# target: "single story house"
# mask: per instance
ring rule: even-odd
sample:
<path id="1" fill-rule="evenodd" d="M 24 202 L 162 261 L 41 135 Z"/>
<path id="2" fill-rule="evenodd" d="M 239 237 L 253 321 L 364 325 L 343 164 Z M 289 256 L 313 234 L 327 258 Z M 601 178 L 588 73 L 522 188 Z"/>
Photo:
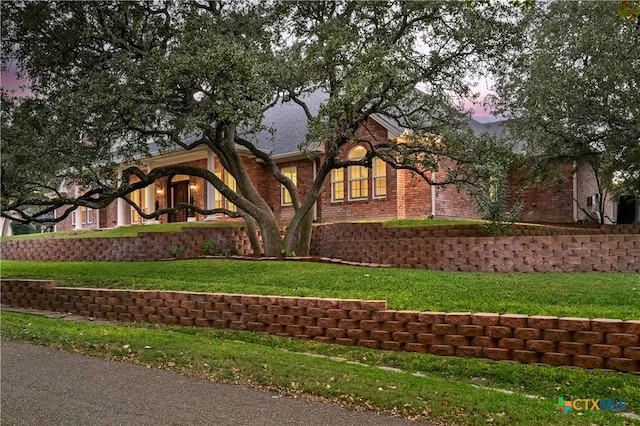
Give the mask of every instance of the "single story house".
<path id="1" fill-rule="evenodd" d="M 474 202 L 468 194 L 457 191 L 455 187 L 430 186 L 426 181 L 406 170 L 397 170 L 375 158 L 372 169 L 355 166 L 331 172 L 313 212 L 315 221 L 320 222 L 439 217 L 452 218 L 478 218 Z M 306 117 L 299 106 L 291 102 L 275 105 L 265 113 L 264 123 L 276 129 L 275 133 L 263 132 L 252 136 L 260 148 L 270 153 L 280 166 L 282 171 L 296 183 L 302 196 L 312 183 L 321 158 L 310 158 L 298 148 L 306 136 Z M 523 195 L 527 215 L 525 220 L 530 222 L 573 223 L 589 219 L 584 211 L 595 212 L 598 194 L 595 177 L 587 167 L 578 167 L 576 174 L 567 166 L 568 179 L 558 188 L 528 188 Z M 131 199 L 140 205 L 144 211 L 170 207 L 189 201 L 209 209 L 219 207 L 234 208 L 212 185 L 202 179 L 185 175 L 175 175 L 158 180 L 154 185 L 131 193 Z M 56 230 L 108 228 L 148 222 L 121 199 L 100 210 L 80 208 L 67 218 L 56 225 Z M 167 154 L 152 149 L 152 155 L 144 161 L 148 169 L 166 165 L 189 165 L 211 170 L 233 189 L 235 179 L 223 169 L 216 156 L 203 145 L 190 151 L 179 149 Z M 294 212 L 288 192 L 272 176 L 267 167 L 247 152 L 245 164 L 257 187 L 280 220 L 285 222 L 292 217 Z M 387 142 L 400 139 L 406 130 L 393 121 L 379 115 L 373 115 L 358 132 L 361 136 Z M 199 214 L 189 217 L 187 210 L 160 217 L 160 223 L 225 219 L 220 217 L 205 217 Z M 500 122 L 482 124 L 471 118 L 469 124 L 476 133 L 489 132 L 494 134 L 501 131 Z M 355 142 L 345 147 L 342 154 L 345 158 L 357 159 L 364 155 L 365 149 Z M 606 215 L 614 219 L 614 203 L 608 203 Z M 318 108 L 321 100 L 313 99 L 309 102 L 311 109 Z M 77 191 L 71 186 L 68 191 Z"/>

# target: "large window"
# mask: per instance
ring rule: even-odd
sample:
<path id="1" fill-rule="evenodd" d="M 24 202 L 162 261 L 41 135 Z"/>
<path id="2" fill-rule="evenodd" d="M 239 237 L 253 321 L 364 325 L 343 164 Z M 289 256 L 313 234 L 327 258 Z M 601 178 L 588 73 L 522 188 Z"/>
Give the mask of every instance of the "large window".
<path id="1" fill-rule="evenodd" d="M 236 206 L 231 202 L 224 197 L 222 195 L 218 190 L 214 189 L 215 208 L 220 209 L 225 209 L 231 211 L 236 211 Z M 215 175 L 219 178 L 234 192 L 236 192 L 236 182 L 234 177 L 225 170 L 221 171 L 215 172 Z"/>
<path id="2" fill-rule="evenodd" d="M 81 206 L 80 208 L 81 222 L 84 224 L 89 224 L 93 223 L 93 210 L 87 207 Z"/>
<path id="3" fill-rule="evenodd" d="M 373 198 L 381 198 L 385 197 L 387 192 L 386 183 L 386 163 L 378 158 L 374 158 L 373 161 Z"/>
<path id="4" fill-rule="evenodd" d="M 349 187 L 349 199 L 363 199 L 368 198 L 369 194 L 368 181 L 368 168 L 363 166 L 350 166 L 348 171 Z M 348 159 L 351 160 L 361 160 L 366 154 L 366 149 L 361 146 L 356 146 L 349 152 Z"/>
<path id="5" fill-rule="evenodd" d="M 331 181 L 332 201 L 343 201 L 347 196 L 349 200 L 362 200 L 372 198 L 385 198 L 387 195 L 387 164 L 382 160 L 378 158 L 374 158 L 372 162 L 372 173 L 371 180 L 369 180 L 369 168 L 364 166 L 348 166 L 346 173 L 344 169 L 336 169 L 332 170 Z M 366 148 L 362 146 L 356 146 L 349 151 L 348 156 L 348 160 L 357 161 L 363 159 L 367 154 Z M 372 187 L 371 194 L 369 190 L 370 181 Z"/>
<path id="6" fill-rule="evenodd" d="M 345 197 L 344 174 L 344 169 L 333 169 L 332 172 L 332 178 L 331 182 L 332 192 L 332 201 L 343 201 Z"/>
<path id="7" fill-rule="evenodd" d="M 294 185 L 297 185 L 297 170 L 295 166 L 290 167 L 286 167 L 281 170 L 282 174 L 293 182 Z M 281 185 L 281 201 L 282 205 L 291 205 L 292 203 L 291 195 L 284 185 Z"/>
<path id="8" fill-rule="evenodd" d="M 146 189 L 139 189 L 134 191 L 130 194 L 130 198 L 132 202 L 139 206 L 144 213 L 148 213 L 147 199 L 146 194 Z M 130 207 L 131 223 L 142 223 L 143 219 L 133 207 Z"/>

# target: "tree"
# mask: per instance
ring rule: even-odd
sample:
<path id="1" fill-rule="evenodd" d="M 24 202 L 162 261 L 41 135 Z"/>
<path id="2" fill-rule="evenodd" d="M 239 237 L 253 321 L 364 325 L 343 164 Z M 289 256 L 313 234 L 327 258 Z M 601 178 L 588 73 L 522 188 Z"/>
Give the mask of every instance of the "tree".
<path id="1" fill-rule="evenodd" d="M 506 72 L 497 79 L 498 110 L 509 115 L 510 135 L 527 143 L 526 149 L 537 166 L 537 175 L 553 175 L 559 164 L 587 162 L 597 177 L 599 193 L 616 195 L 627 194 L 640 194 L 640 40 L 640 29 L 631 18 L 622 20 L 619 16 L 621 6 L 615 2 L 595 2 L 585 1 L 569 2 L 557 1 L 540 5 L 528 18 L 529 34 L 525 51 L 512 62 Z M 605 197 L 600 197 L 600 218 L 604 220 L 603 208 Z"/>
<path id="2" fill-rule="evenodd" d="M 87 147 L 99 154 L 85 160 L 79 151 L 70 165 L 63 161 L 54 173 L 89 189 L 78 197 L 15 196 L 13 186 L 2 190 L 2 212 L 18 211 L 24 220 L 37 219 L 41 213 L 28 214 L 24 206 L 41 206 L 40 213 L 60 206 L 101 208 L 121 196 L 145 218 L 155 218 L 170 211 L 166 208 L 146 215 L 126 195 L 149 185 L 162 176 L 178 173 L 202 177 L 238 207 L 238 214 L 224 209 L 204 210 L 190 204 L 175 207 L 189 207 L 202 214 L 220 213 L 243 216 L 250 228 L 256 222 L 262 236 L 263 246 L 252 232 L 255 254 L 277 255 L 295 246 L 304 254 L 310 241 L 311 210 L 331 169 L 360 165 L 370 167 L 373 157 L 382 158 L 394 167 L 413 170 L 435 185 L 473 179 L 473 165 L 482 162 L 469 134 L 459 130 L 465 114 L 460 101 L 472 93 L 467 77 L 496 61 L 511 43 L 514 29 L 507 6 L 442 2 L 209 2 L 184 3 L 152 2 L 81 3 L 77 2 L 3 3 L 3 44 L 10 47 L 2 59 L 14 58 L 33 83 L 31 89 L 47 109 L 39 117 L 50 132 L 38 142 L 45 145 L 55 137 L 66 147 Z M 261 123 L 264 111 L 279 101 L 297 102 L 307 115 L 309 132 L 303 148 L 312 156 L 322 146 L 322 159 L 314 183 L 303 199 L 270 155 L 242 135 L 266 129 Z M 188 150 L 204 145 L 214 153 L 238 184 L 235 192 L 213 173 L 192 167 L 180 166 L 157 167 L 146 173 L 134 165 L 124 170 L 118 180 L 113 173 L 119 164 L 134 164 L 149 154 L 149 140 L 166 150 L 180 148 Z M 283 240 L 274 214 L 251 182 L 242 160 L 241 148 L 267 163 L 274 178 L 288 189 L 296 212 Z M 383 145 L 374 140 L 361 140 L 369 149 L 363 160 L 341 161 L 340 151 L 373 114 L 382 114 L 414 132 L 405 143 Z M 436 182 L 431 179 L 440 155 L 455 159 L 459 166 Z M 322 91 L 327 98 L 315 115 L 305 102 L 305 95 Z"/>

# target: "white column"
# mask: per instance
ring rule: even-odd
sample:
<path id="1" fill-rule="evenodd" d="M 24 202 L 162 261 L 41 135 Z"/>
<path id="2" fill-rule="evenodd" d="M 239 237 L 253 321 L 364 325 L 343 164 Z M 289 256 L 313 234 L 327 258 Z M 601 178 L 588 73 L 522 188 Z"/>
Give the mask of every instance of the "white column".
<path id="1" fill-rule="evenodd" d="M 149 214 L 155 210 L 154 201 L 155 203 L 154 196 L 154 184 L 148 185 L 145 190 L 146 192 L 146 201 L 147 209 L 146 213 Z M 156 221 L 152 219 L 147 219 L 144 223 L 151 224 L 156 223 Z M 147 165 L 147 172 L 150 172 L 152 169 L 152 164 L 150 161 Z"/>
<path id="2" fill-rule="evenodd" d="M 83 229 L 82 218 L 82 216 L 80 210 L 83 207 L 78 207 L 73 213 L 75 216 L 75 224 L 74 228 L 75 230 L 79 230 Z M 79 198 L 79 189 L 77 185 L 75 185 L 75 198 Z"/>
<path id="3" fill-rule="evenodd" d="M 206 201 L 206 209 L 213 209 L 215 206 L 215 189 L 213 185 L 207 180 L 206 186 L 207 190 Z M 215 173 L 215 157 L 213 152 L 209 151 L 207 155 L 207 168 L 211 173 Z M 217 220 L 216 215 L 208 215 L 204 220 Z"/>
<path id="4" fill-rule="evenodd" d="M 118 197 L 117 202 L 117 222 L 116 226 L 119 227 L 126 226 L 125 220 L 126 212 L 126 204 L 124 200 Z M 120 181 L 122 177 L 122 173 L 120 171 L 118 174 L 118 186 L 120 183 Z"/>

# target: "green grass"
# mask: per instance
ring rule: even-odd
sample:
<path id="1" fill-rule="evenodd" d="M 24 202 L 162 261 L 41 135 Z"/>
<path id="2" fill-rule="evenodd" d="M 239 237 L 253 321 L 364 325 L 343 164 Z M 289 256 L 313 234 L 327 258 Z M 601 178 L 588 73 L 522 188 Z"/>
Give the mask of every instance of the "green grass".
<path id="1" fill-rule="evenodd" d="M 486 221 L 469 219 L 439 219 L 436 218 L 432 219 L 399 219 L 386 221 L 385 224 L 388 227 L 414 227 L 437 226 L 466 225 L 472 224 L 476 225 L 485 223 Z"/>
<path id="2" fill-rule="evenodd" d="M 98 230 L 81 230 L 61 231 L 53 233 L 39 233 L 20 235 L 1 237 L 0 241 L 31 239 L 52 238 L 83 238 L 106 237 L 124 237 L 137 236 L 139 232 L 177 232 L 186 227 L 223 227 L 244 226 L 244 222 L 240 221 L 235 221 L 231 222 L 225 221 L 223 222 L 186 222 L 159 224 L 137 225 L 125 226 L 117 228 Z M 480 224 L 484 221 L 461 219 L 402 219 L 400 220 L 391 220 L 384 222 L 386 226 L 392 227 L 433 226 L 471 224 Z"/>
<path id="3" fill-rule="evenodd" d="M 316 342 L 283 338 L 248 332 L 143 324 L 118 324 L 106 325 L 84 322 L 75 322 L 4 312 L 1 317 L 3 338 L 17 339 L 51 347 L 175 371 L 192 376 L 277 390 L 290 395 L 311 395 L 347 406 L 365 408 L 441 424 L 496 425 L 624 425 L 639 423 L 604 411 L 570 412 L 565 415 L 554 408 L 559 396 L 568 400 L 579 398 L 625 399 L 629 411 L 639 412 L 640 404 L 640 376 L 622 373 L 536 366 L 398 352 L 375 351 L 364 348 L 320 344 Z M 403 372 L 384 370 L 376 367 L 394 367 Z M 498 390 L 507 390 L 514 393 L 508 394 Z"/>
<path id="4" fill-rule="evenodd" d="M 244 222 L 181 222 L 179 223 L 156 224 L 144 225 L 134 225 L 102 230 L 81 230 L 63 231 L 52 233 L 41 233 L 2 237 L 1 241 L 11 240 L 26 239 L 57 238 L 80 238 L 125 237 L 132 237 L 137 236 L 139 232 L 179 232 L 182 228 L 189 227 L 223 227 L 244 226 Z"/>
<path id="5" fill-rule="evenodd" d="M 177 290 L 289 296 L 387 300 L 389 309 L 426 311 L 515 313 L 533 315 L 547 315 L 595 318 L 640 319 L 640 274 L 634 273 L 472 273 L 380 268 L 368 268 L 318 263 L 283 261 L 248 261 L 208 259 L 153 262 L 46 262 L 4 261 L 0 264 L 2 276 L 61 280 L 65 286 L 140 289 Z"/>

